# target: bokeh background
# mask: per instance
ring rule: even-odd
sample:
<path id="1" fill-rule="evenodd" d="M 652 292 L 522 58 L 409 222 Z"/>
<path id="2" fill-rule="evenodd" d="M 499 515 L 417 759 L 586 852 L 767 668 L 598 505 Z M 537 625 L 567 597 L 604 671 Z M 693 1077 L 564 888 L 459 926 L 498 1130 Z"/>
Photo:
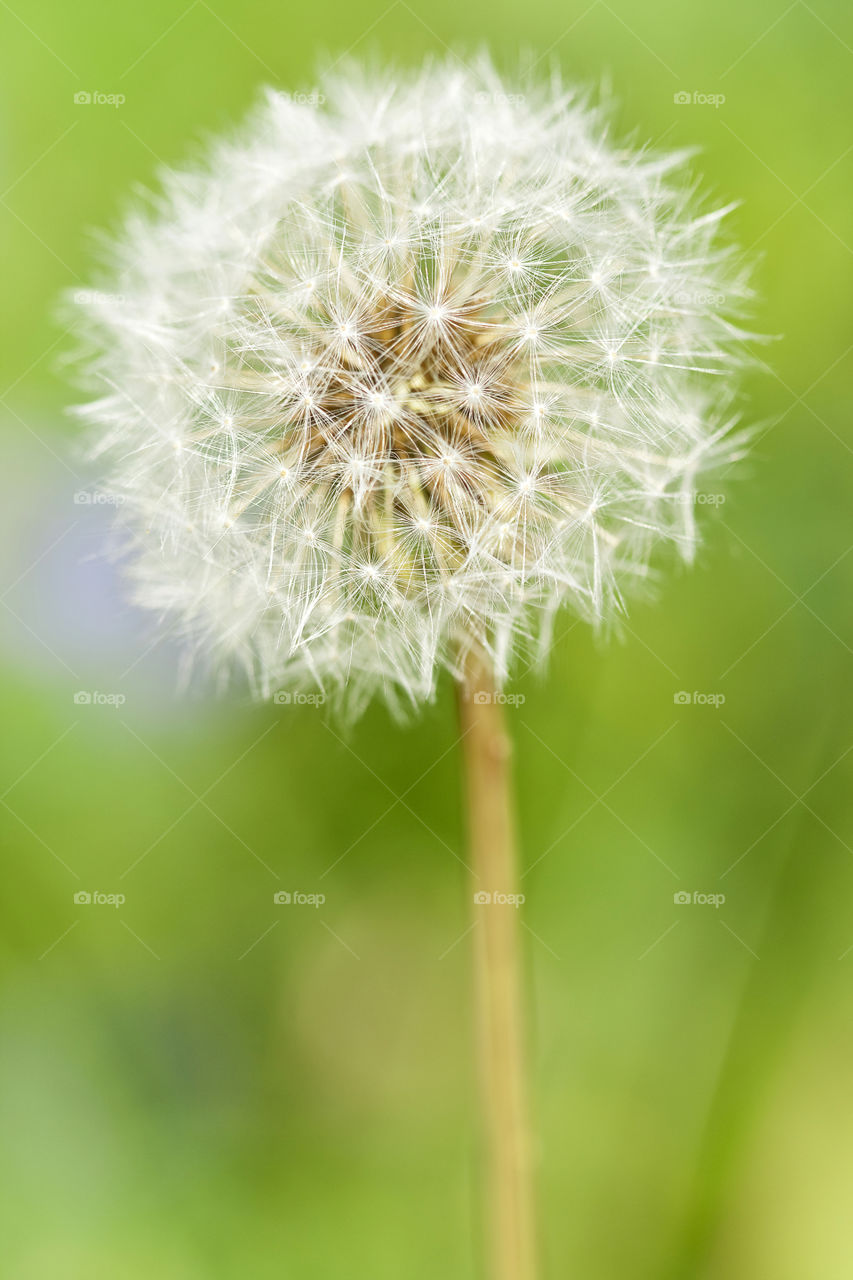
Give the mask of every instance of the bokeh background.
<path id="1" fill-rule="evenodd" d="M 0 335 L 2 643 L 2 990 L 0 1231 L 8 1280 L 436 1279 L 477 1276 L 476 1131 L 470 1040 L 468 907 L 451 690 L 417 724 L 401 731 L 378 709 L 345 734 L 316 706 L 257 706 L 201 688 L 178 692 L 174 650 L 124 605 L 114 568 L 99 558 L 110 510 L 74 500 L 94 487 L 64 408 L 71 398 L 61 364 L 73 338 L 53 318 L 57 293 L 86 286 L 93 228 L 114 222 L 130 192 L 241 116 L 265 82 L 296 91 L 314 85 L 317 56 L 372 52 L 410 62 L 451 47 L 460 57 L 484 44 L 509 68 L 522 47 L 581 82 L 613 85 L 618 129 L 667 145 L 699 145 L 695 168 L 720 201 L 741 200 L 730 229 L 757 262 L 757 329 L 776 335 L 747 377 L 746 416 L 762 424 L 752 458 L 707 517 L 699 567 L 669 578 L 659 604 L 636 607 L 622 642 L 604 648 L 566 618 L 547 681 L 521 673 L 511 714 L 524 852 L 525 930 L 547 1275 L 627 1280 L 848 1280 L 853 1270 L 849 1207 L 853 1190 L 853 825 L 851 821 L 851 394 L 853 13 L 841 0 L 699 4 L 480 0 L 271 6 L 266 0 L 148 0 L 144 6 L 11 0 L 0 9 L 0 232 L 4 259 Z M 325 894 L 323 906 L 275 906 L 278 891 Z M 75 903 L 76 892 L 125 895 L 121 905 Z M 124 95 L 120 105 L 75 102 L 78 93 Z M 675 894 L 725 894 L 725 902 L 678 904 Z"/>

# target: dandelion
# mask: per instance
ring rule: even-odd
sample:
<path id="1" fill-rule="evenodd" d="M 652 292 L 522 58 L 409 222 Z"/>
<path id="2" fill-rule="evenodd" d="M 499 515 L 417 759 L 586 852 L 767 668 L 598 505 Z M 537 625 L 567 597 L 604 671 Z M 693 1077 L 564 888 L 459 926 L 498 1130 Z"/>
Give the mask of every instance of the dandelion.
<path id="1" fill-rule="evenodd" d="M 555 82 L 512 92 L 483 60 L 471 70 L 448 61 L 408 75 L 344 72 L 301 101 L 270 90 L 238 137 L 219 143 L 193 171 L 166 174 L 162 196 L 128 220 L 113 250 L 108 287 L 80 296 L 88 314 L 89 376 L 98 397 L 81 409 L 112 472 L 138 602 L 171 618 L 194 650 L 219 670 L 243 670 L 259 695 L 317 686 L 355 715 L 377 694 L 402 712 L 432 698 L 442 669 L 457 680 L 468 764 L 474 869 L 482 892 L 509 891 L 515 875 L 498 693 L 520 656 L 546 657 L 556 616 L 564 609 L 599 626 L 614 623 L 632 592 L 652 585 L 659 547 L 691 560 L 697 542 L 693 502 L 699 477 L 737 455 L 729 374 L 742 333 L 735 319 L 747 285 L 717 231 L 726 209 L 703 211 L 681 175 L 683 156 L 630 150 L 612 142 L 600 111 Z M 514 927 L 503 907 L 478 907 L 483 1041 L 499 1250 L 492 1274 L 526 1280 L 533 1272 Z"/>

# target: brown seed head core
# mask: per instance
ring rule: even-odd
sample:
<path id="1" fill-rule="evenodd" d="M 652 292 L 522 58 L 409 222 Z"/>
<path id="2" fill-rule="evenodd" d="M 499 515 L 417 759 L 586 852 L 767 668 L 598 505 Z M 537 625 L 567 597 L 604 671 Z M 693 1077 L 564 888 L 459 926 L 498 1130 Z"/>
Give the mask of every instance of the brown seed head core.
<path id="1" fill-rule="evenodd" d="M 424 570 L 449 575 L 465 561 L 474 529 L 512 505 L 511 480 L 502 461 L 502 442 L 518 437 L 520 414 L 531 405 L 531 390 L 525 379 L 527 367 L 516 332 L 495 302 L 474 291 L 462 301 L 426 306 L 412 293 L 403 291 L 397 299 L 382 295 L 352 318 L 341 319 L 328 304 L 320 309 L 322 343 L 305 344 L 301 366 L 305 374 L 299 397 L 289 396 L 278 450 L 305 475 L 311 476 L 317 495 L 338 502 L 332 549 L 356 553 L 393 571 L 397 584 L 408 592 L 423 582 Z"/>

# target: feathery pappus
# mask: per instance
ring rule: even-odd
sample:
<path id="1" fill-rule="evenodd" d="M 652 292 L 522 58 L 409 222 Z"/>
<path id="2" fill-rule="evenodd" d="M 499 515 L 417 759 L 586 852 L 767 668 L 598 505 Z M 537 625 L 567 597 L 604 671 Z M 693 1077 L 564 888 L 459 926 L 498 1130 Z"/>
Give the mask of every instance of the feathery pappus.
<path id="1" fill-rule="evenodd" d="M 283 689 L 321 688 L 357 712 L 377 693 L 399 708 L 431 698 L 441 668 L 456 672 L 472 645 L 482 651 L 502 682 L 518 653 L 545 656 L 558 610 L 606 623 L 649 578 L 652 552 L 666 542 L 688 561 L 694 552 L 696 478 L 737 456 L 731 382 L 743 336 L 735 318 L 748 290 L 734 254 L 717 236 L 726 208 L 706 212 L 683 174 L 684 156 L 625 148 L 610 139 L 604 114 L 558 83 L 505 82 L 483 59 L 468 70 L 451 61 L 377 75 L 349 66 L 303 102 L 271 89 L 235 138 L 216 142 L 196 168 L 165 174 L 161 194 L 125 219 L 100 290 L 83 296 L 87 378 L 96 398 L 78 410 L 92 426 L 119 508 L 137 602 L 161 612 L 219 670 L 243 667 L 261 697 Z"/>

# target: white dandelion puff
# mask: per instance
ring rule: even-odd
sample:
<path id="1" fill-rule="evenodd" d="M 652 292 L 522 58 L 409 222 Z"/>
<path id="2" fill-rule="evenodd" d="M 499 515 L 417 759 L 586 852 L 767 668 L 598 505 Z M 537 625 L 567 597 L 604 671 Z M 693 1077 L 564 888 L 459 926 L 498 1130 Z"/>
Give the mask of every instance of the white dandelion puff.
<path id="1" fill-rule="evenodd" d="M 113 249 L 109 289 L 76 297 L 85 310 L 89 377 L 98 397 L 79 410 L 94 428 L 118 495 L 138 601 L 171 617 L 194 647 L 221 668 L 242 667 L 259 694 L 316 684 L 358 710 L 377 692 L 397 706 L 430 698 L 442 667 L 458 674 L 466 650 L 481 650 L 501 683 L 520 650 L 543 652 L 560 607 L 600 624 L 622 609 L 624 597 L 648 580 L 653 549 L 666 542 L 688 561 L 695 548 L 694 487 L 708 468 L 733 457 L 730 376 L 743 335 L 734 318 L 748 290 L 731 252 L 717 242 L 720 212 L 698 214 L 679 157 L 626 150 L 611 142 L 599 112 L 555 84 L 511 94 L 484 61 L 470 71 L 446 62 L 412 74 L 362 75 L 353 67 L 324 85 L 320 107 L 270 90 L 238 138 L 216 144 L 201 168 L 167 176 L 150 212 L 130 216 Z"/>

